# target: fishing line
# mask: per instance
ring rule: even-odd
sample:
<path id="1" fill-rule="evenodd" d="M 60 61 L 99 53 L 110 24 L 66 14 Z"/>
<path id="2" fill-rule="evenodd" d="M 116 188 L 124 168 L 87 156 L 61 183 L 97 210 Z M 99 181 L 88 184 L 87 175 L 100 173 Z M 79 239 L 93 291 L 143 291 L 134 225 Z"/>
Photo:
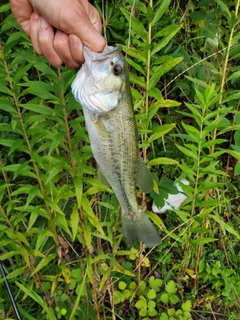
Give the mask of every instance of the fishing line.
<path id="1" fill-rule="evenodd" d="M 16 315 L 17 320 L 22 320 L 20 315 L 15 301 L 11 291 L 10 287 L 6 278 L 6 277 L 1 261 L 0 263 L 0 272 L 4 280 L 7 291 L 13 307 L 15 315 Z"/>

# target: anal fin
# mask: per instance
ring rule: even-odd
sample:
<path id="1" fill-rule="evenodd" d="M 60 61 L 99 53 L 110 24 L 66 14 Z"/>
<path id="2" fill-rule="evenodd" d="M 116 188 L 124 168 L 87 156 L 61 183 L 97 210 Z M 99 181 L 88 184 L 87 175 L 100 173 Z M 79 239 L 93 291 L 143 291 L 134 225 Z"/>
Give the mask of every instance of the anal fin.
<path id="1" fill-rule="evenodd" d="M 149 170 L 147 166 L 144 162 L 140 155 L 138 157 L 138 168 L 137 185 L 144 193 L 149 193 L 152 191 L 153 187 L 153 179 Z"/>
<path id="2" fill-rule="evenodd" d="M 101 170 L 99 170 L 98 173 L 98 178 L 102 184 L 108 187 L 111 187 L 109 183 L 105 177 Z"/>

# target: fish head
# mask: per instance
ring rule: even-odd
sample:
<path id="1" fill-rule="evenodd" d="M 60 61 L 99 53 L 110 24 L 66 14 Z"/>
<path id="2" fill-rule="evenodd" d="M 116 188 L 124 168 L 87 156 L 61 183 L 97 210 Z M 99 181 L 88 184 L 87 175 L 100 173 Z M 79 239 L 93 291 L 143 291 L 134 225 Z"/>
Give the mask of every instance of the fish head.
<path id="1" fill-rule="evenodd" d="M 82 106 L 90 111 L 99 115 L 103 115 L 117 108 L 122 97 L 128 81 L 128 75 L 127 64 L 121 52 L 121 47 L 112 47 L 106 46 L 102 53 L 91 52 L 85 45 L 82 53 L 84 53 L 85 61 L 78 73 L 72 85 L 72 91 L 75 98 Z"/>

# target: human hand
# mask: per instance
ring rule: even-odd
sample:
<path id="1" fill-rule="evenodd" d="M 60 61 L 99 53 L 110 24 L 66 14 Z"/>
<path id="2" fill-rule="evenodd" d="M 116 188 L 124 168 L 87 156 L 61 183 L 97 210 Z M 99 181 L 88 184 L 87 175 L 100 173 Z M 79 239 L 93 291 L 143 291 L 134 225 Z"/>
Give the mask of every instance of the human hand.
<path id="1" fill-rule="evenodd" d="M 91 50 L 97 52 L 101 52 L 107 43 L 101 34 L 102 25 L 100 17 L 97 10 L 86 0 L 10 0 L 11 9 L 17 21 L 28 36 L 30 36 L 33 46 L 38 54 L 42 54 L 46 57 L 50 64 L 57 67 L 63 62 L 71 68 L 77 68 L 84 60 L 82 49 L 84 43 Z M 56 32 L 53 31 L 56 27 Z"/>

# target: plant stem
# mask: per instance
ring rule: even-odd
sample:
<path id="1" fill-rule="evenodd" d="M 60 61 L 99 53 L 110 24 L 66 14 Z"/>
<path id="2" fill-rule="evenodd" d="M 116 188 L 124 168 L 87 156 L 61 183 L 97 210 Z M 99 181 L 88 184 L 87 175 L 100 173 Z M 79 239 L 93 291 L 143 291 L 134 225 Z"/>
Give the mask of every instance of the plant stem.
<path id="1" fill-rule="evenodd" d="M 149 93 L 148 95 L 149 87 L 150 78 L 151 60 L 151 48 L 152 28 L 152 24 L 153 23 L 149 22 L 148 27 L 148 43 L 147 62 L 147 67 L 146 82 L 145 101 L 145 111 L 146 115 L 148 115 L 149 109 L 148 104 L 149 106 Z M 143 150 L 143 156 L 145 163 L 146 161 L 146 153 L 147 149 L 145 147 Z M 152 9 L 153 4 L 153 0 L 149 0 L 149 5 Z M 147 134 L 144 135 L 144 140 L 147 140 Z"/>
<path id="2" fill-rule="evenodd" d="M 24 123 L 18 100 L 16 95 L 13 91 L 14 86 L 13 85 L 6 60 L 4 58 L 4 51 L 1 45 L 0 46 L 0 50 L 2 57 L 4 68 L 6 72 L 10 88 L 11 88 L 12 92 L 12 96 L 19 118 L 24 137 L 30 154 L 31 157 L 33 153 L 33 152 Z M 50 220 L 52 228 L 54 234 L 54 238 L 57 245 L 59 245 L 59 242 L 56 230 L 55 224 L 54 224 L 51 210 L 47 202 L 45 192 L 38 168 L 37 164 L 33 159 L 32 161 L 33 165 L 37 178 L 38 183 L 44 200 L 45 204 Z"/>
<path id="3" fill-rule="evenodd" d="M 69 151 L 70 161 L 71 161 L 71 165 L 73 172 L 73 177 L 77 176 L 76 175 L 76 164 L 73 158 L 72 153 L 72 147 L 70 131 L 68 123 L 68 119 L 66 109 L 66 103 L 64 95 L 64 93 L 61 89 L 61 98 L 62 104 L 64 107 L 62 111 L 63 113 L 66 130 L 67 135 L 67 139 Z M 62 77 L 60 68 L 58 68 L 58 75 L 59 81 L 62 81 Z"/>

